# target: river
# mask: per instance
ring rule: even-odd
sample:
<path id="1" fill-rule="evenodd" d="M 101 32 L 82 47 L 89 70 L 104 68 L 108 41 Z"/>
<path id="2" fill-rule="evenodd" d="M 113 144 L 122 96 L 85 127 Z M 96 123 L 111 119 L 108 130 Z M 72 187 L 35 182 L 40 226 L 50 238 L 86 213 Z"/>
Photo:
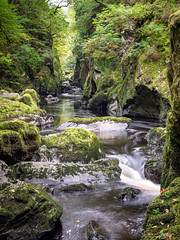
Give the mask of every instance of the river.
<path id="1" fill-rule="evenodd" d="M 62 206 L 64 212 L 61 218 L 63 234 L 60 239 L 67 240 L 86 240 L 85 228 L 90 220 L 95 220 L 108 231 L 109 240 L 139 240 L 142 234 L 142 225 L 145 215 L 147 205 L 159 194 L 160 186 L 149 181 L 144 178 L 143 168 L 146 157 L 141 148 L 147 144 L 145 137 L 148 131 L 153 127 L 159 126 L 159 123 L 147 121 L 138 121 L 133 120 L 128 129 L 120 132 L 112 131 L 110 130 L 103 135 L 98 136 L 103 144 L 103 147 L 107 157 L 119 158 L 119 164 L 122 170 L 121 178 L 117 181 L 112 181 L 101 184 L 95 184 L 96 190 L 92 191 L 73 193 L 56 193 L 52 195 L 52 198 Z M 84 110 L 81 106 L 80 102 L 81 96 L 64 94 L 58 103 L 41 106 L 46 109 L 48 116 L 53 116 L 55 121 L 53 126 L 41 130 L 41 134 L 44 135 L 56 132 L 57 126 L 74 117 L 94 117 L 98 114 L 88 110 Z M 139 188 L 143 192 L 137 200 L 120 202 L 115 197 L 119 191 L 128 186 Z M 58 234 L 53 239 L 59 239 Z"/>

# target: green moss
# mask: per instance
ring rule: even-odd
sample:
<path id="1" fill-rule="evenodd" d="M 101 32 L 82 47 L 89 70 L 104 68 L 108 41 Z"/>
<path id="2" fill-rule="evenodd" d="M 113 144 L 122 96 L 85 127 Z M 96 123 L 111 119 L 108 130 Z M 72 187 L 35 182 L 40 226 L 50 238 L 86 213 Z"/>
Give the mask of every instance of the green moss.
<path id="1" fill-rule="evenodd" d="M 148 60 L 151 58 L 147 55 L 149 54 L 145 51 L 139 58 L 138 61 L 138 65 L 135 78 L 136 84 L 143 84 L 147 86 L 151 90 L 155 88 L 163 97 L 168 99 L 169 101 L 170 99 L 170 93 L 168 85 L 167 76 L 167 66 L 165 60 L 159 60 L 161 59 L 159 55 L 159 58 L 156 60 Z M 146 51 L 150 51 L 149 47 Z"/>
<path id="2" fill-rule="evenodd" d="M 59 191 L 68 192 L 76 192 L 80 191 L 83 192 L 81 191 L 93 190 L 96 188 L 89 186 L 85 185 L 87 184 L 81 183 L 79 184 L 75 184 L 66 186 L 59 189 L 58 189 Z"/>
<path id="3" fill-rule="evenodd" d="M 27 89 L 21 93 L 21 97 L 22 96 L 26 94 L 32 95 L 31 96 L 33 101 L 37 104 L 39 103 L 39 97 L 38 99 L 37 92 L 33 89 Z"/>
<path id="4" fill-rule="evenodd" d="M 71 122 L 81 124 L 89 124 L 97 122 L 110 121 L 112 121 L 116 123 L 128 123 L 128 125 L 131 121 L 131 119 L 130 118 L 122 117 L 116 117 L 104 116 L 106 117 L 102 117 L 86 118 L 75 118 L 68 121 Z"/>
<path id="5" fill-rule="evenodd" d="M 21 100 L 17 100 L 16 97 L 10 98 L 11 99 L 4 97 L 0 97 L 0 121 L 9 120 L 15 118 L 20 118 L 21 116 L 26 117 L 24 116 L 28 116 L 31 114 L 41 114 L 41 110 L 38 108 L 37 103 L 39 101 L 37 97 L 37 93 L 33 89 L 29 89 L 27 92 L 29 91 L 31 93 L 24 93 L 20 99 Z"/>
<path id="6" fill-rule="evenodd" d="M 85 129 L 70 128 L 58 134 L 42 137 L 42 144 L 46 145 L 48 149 L 49 148 L 56 148 L 58 149 L 57 153 L 61 160 L 62 161 L 72 161 L 76 162 L 81 161 L 87 164 L 90 160 L 99 158 L 103 155 L 100 142 L 96 136 L 96 135 L 91 132 L 84 130 Z"/>
<path id="7" fill-rule="evenodd" d="M 16 164 L 5 169 L 7 173 L 6 172 L 6 177 L 8 177 L 11 181 L 15 181 L 17 177 L 21 180 L 28 179 L 36 178 L 43 179 L 47 179 L 45 178 L 60 180 L 61 182 L 65 181 L 66 183 L 66 178 L 70 178 L 71 180 L 74 176 L 76 182 L 80 175 L 79 181 L 85 183 L 93 181 L 96 182 L 115 180 L 120 180 L 121 170 L 119 167 L 119 161 L 116 159 L 102 159 L 93 162 L 89 164 L 75 163 L 62 163 L 62 164 L 51 162 L 44 162 L 42 166 L 42 162 L 23 162 L 19 164 Z"/>
<path id="8" fill-rule="evenodd" d="M 147 137 L 148 143 L 150 143 L 154 142 L 156 145 L 157 141 L 162 141 L 160 140 L 166 136 L 166 128 L 158 127 L 156 128 L 152 128 L 148 133 Z"/>
<path id="9" fill-rule="evenodd" d="M 35 126 L 32 124 L 27 123 L 22 121 L 6 121 L 0 123 L 0 156 L 6 163 L 11 164 L 21 161 L 23 158 L 27 157 L 27 155 L 36 150 L 37 150 L 40 145 L 40 138 L 39 129 Z"/>
<path id="10" fill-rule="evenodd" d="M 35 239 L 39 239 L 39 237 L 43 231 L 51 230 L 54 225 L 55 221 L 61 216 L 62 212 L 62 208 L 56 203 L 55 203 L 47 193 L 39 187 L 31 185 L 27 183 L 23 182 L 18 182 L 17 184 L 8 186 L 0 191 L 0 206 L 1 204 L 0 213 L 0 236 L 3 234 L 7 234 L 6 237 L 8 238 L 13 235 L 15 240 L 15 236 L 25 239 L 27 234 Z"/>
<path id="11" fill-rule="evenodd" d="M 149 205 L 147 209 L 147 213 L 144 224 L 145 231 L 143 236 L 142 238 L 143 240 L 158 239 L 167 239 L 161 237 L 166 237 L 172 235 L 171 238 L 173 240 L 178 240 L 180 237 L 180 222 L 179 218 L 180 214 L 180 198 L 179 194 L 180 188 L 180 177 L 175 179 L 174 180 L 169 186 L 166 190 L 162 190 L 162 193 Z"/>

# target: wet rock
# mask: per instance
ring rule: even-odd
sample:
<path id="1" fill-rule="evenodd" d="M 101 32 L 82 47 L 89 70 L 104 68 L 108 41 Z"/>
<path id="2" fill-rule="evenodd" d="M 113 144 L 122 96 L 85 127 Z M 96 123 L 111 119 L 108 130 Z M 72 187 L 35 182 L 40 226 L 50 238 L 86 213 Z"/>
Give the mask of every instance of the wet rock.
<path id="1" fill-rule="evenodd" d="M 69 94 L 76 95 L 82 95 L 82 89 L 75 86 L 72 86 L 71 90 L 68 91 Z"/>
<path id="2" fill-rule="evenodd" d="M 101 112 L 106 112 L 107 106 L 107 95 L 103 92 L 105 91 L 101 91 L 99 92 L 94 94 L 94 96 L 90 99 L 87 107 L 89 108 L 87 109 L 95 109 Z"/>
<path id="3" fill-rule="evenodd" d="M 160 184 L 161 180 L 161 175 L 163 160 L 162 162 L 163 157 L 164 145 L 165 145 L 166 129 L 164 128 L 158 127 L 150 130 L 146 136 L 148 143 L 147 147 L 143 148 L 146 153 L 148 159 L 147 160 L 144 166 L 144 173 L 145 177 L 155 183 L 156 183 Z"/>
<path id="4" fill-rule="evenodd" d="M 117 100 L 112 100 L 111 102 L 107 104 L 107 111 L 108 115 L 112 116 L 116 116 L 117 111 L 118 113 L 118 107 L 119 109 Z"/>
<path id="5" fill-rule="evenodd" d="M 161 180 L 162 165 L 163 163 L 161 158 L 161 160 L 159 159 L 154 159 L 150 160 L 147 160 L 144 166 L 144 175 L 146 179 L 150 180 L 155 183 L 160 184 Z"/>
<path id="6" fill-rule="evenodd" d="M 132 99 L 128 99 L 126 103 L 123 107 L 122 110 L 122 114 L 123 116 L 134 117 L 138 117 L 155 119 L 166 120 L 168 110 L 170 110 L 170 106 L 168 100 L 161 97 L 161 96 L 155 89 L 151 90 L 146 86 L 144 85 L 137 85 L 135 90 L 136 90 L 133 98 Z"/>
<path id="7" fill-rule="evenodd" d="M 131 119 L 123 117 L 96 117 L 92 118 L 75 118 L 65 123 L 64 123 L 57 128 L 58 131 L 61 131 L 70 128 L 80 128 L 88 130 L 94 132 L 96 135 L 100 133 L 108 133 L 114 131 L 119 134 L 119 131 L 125 130 L 129 125 L 131 121 Z M 109 133 L 108 136 L 109 138 Z"/>
<path id="8" fill-rule="evenodd" d="M 108 240 L 109 238 L 108 239 L 108 234 L 105 228 L 100 225 L 94 220 L 90 220 L 90 222 L 88 223 L 86 231 L 87 237 L 88 240 Z"/>
<path id="9" fill-rule="evenodd" d="M 80 192 L 89 190 L 93 190 L 96 189 L 92 186 L 87 186 L 86 184 L 82 183 L 78 184 L 74 184 L 62 187 L 58 189 L 55 189 L 55 191 L 70 192 L 77 192 L 81 191 Z"/>
<path id="10" fill-rule="evenodd" d="M 0 183 L 8 183 L 9 181 L 8 177 L 6 175 L 8 171 L 8 166 L 4 161 L 0 160 Z"/>
<path id="11" fill-rule="evenodd" d="M 4 188 L 3 190 L 0 190 L 0 206 L 1 204 L 0 213 L 0 238 L 3 240 L 8 239 L 17 240 L 21 239 L 25 240 L 29 240 L 40 239 L 44 233 L 52 230 L 62 214 L 62 208 L 56 203 L 55 203 L 47 193 L 39 187 L 31 185 L 27 183 L 23 182 L 18 182 L 17 184 L 13 184 Z"/>
<path id="12" fill-rule="evenodd" d="M 45 99 L 48 104 L 59 102 L 59 98 L 57 97 L 53 97 L 52 95 L 48 95 Z"/>
<path id="13" fill-rule="evenodd" d="M 70 128 L 58 134 L 54 134 L 43 137 L 42 138 L 42 145 L 46 145 L 39 149 L 39 154 L 49 161 L 53 161 L 53 159 L 59 160 L 59 162 L 78 162 L 87 163 L 91 161 L 89 160 L 96 160 L 103 156 L 104 155 L 101 149 L 101 144 L 99 140 L 93 132 L 87 131 L 83 129 Z M 38 153 L 36 158 L 37 160 L 38 158 Z"/>
<path id="14" fill-rule="evenodd" d="M 72 87 L 69 81 L 68 80 L 63 82 L 62 83 L 62 92 L 67 93 L 70 89 L 71 91 Z"/>
<path id="15" fill-rule="evenodd" d="M 130 201 L 138 198 L 138 196 L 142 193 L 141 190 L 135 188 L 127 187 L 125 188 L 124 188 L 122 192 L 115 197 L 116 199 L 124 201 Z"/>
<path id="16" fill-rule="evenodd" d="M 32 124 L 24 122 L 25 121 L 9 121 L 1 122 L 0 125 L 0 159 L 3 159 L 7 164 L 11 165 L 24 160 L 29 157 L 39 148 L 40 144 L 40 138 L 39 129 L 35 126 Z"/>
<path id="17" fill-rule="evenodd" d="M 86 184 L 103 183 L 112 180 L 120 180 L 121 170 L 119 166 L 119 161 L 116 159 L 109 159 L 105 158 L 107 159 L 102 159 L 94 162 L 90 164 L 66 163 L 61 164 L 57 163 L 49 162 L 23 162 L 10 167 L 6 173 L 6 174 L 13 182 L 17 177 L 22 180 L 29 180 L 34 178 L 39 179 L 45 179 L 56 180 L 67 185 L 78 184 L 82 183 Z"/>

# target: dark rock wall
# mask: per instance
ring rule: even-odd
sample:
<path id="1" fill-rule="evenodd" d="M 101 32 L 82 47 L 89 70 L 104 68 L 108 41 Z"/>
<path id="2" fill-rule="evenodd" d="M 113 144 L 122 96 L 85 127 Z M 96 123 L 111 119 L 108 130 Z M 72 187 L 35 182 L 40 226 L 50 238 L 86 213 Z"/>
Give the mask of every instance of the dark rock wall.
<path id="1" fill-rule="evenodd" d="M 170 183 L 173 179 L 180 176 L 180 10 L 170 17 L 170 24 L 169 22 L 170 30 L 171 52 L 171 60 L 169 64 L 168 71 L 168 81 L 170 89 L 171 95 L 171 103 L 172 109 L 169 113 L 167 121 L 167 133 L 165 149 L 163 159 L 163 168 L 161 184 L 162 188 L 166 188 Z"/>

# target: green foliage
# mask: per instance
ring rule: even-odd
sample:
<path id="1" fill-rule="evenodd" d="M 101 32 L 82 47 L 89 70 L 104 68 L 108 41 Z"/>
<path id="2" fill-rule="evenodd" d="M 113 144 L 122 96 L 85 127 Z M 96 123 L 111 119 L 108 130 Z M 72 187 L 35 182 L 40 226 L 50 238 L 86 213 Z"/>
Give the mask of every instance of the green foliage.
<path id="1" fill-rule="evenodd" d="M 21 45 L 17 53 L 17 57 L 18 61 L 21 65 L 22 68 L 29 76 L 34 77 L 35 77 L 38 72 L 39 70 L 40 72 L 40 68 L 42 65 L 42 60 L 40 56 L 31 45 L 27 44 L 22 44 L 24 45 Z"/>
<path id="2" fill-rule="evenodd" d="M 60 41 L 64 38 L 65 28 L 67 27 L 67 23 L 65 20 L 65 15 L 61 9 L 55 12 L 56 6 L 45 0 L 34 0 L 28 1 L 24 0 L 8 1 L 12 3 L 9 5 L 7 0 L 0 0 L 0 74 L 1 80 L 0 85 L 4 85 L 6 81 L 6 85 L 14 88 L 13 84 L 9 83 L 12 81 L 20 83 L 21 87 L 27 86 L 33 84 L 40 90 L 41 88 L 42 78 L 52 79 L 52 81 L 61 81 L 61 70 L 54 70 L 54 60 L 55 56 L 52 49 L 54 43 Z M 50 75 L 46 76 L 45 72 L 41 71 L 43 67 L 49 68 L 49 71 L 45 71 Z M 61 68 L 60 64 L 58 68 Z M 47 92 L 46 88 L 45 92 Z"/>
<path id="3" fill-rule="evenodd" d="M 6 46 L 9 45 L 14 42 L 20 42 L 27 37 L 26 34 L 23 33 L 22 25 L 20 25 L 18 17 L 13 6 L 9 4 L 7 0 L 0 0 L 0 42 L 0 47 Z"/>

